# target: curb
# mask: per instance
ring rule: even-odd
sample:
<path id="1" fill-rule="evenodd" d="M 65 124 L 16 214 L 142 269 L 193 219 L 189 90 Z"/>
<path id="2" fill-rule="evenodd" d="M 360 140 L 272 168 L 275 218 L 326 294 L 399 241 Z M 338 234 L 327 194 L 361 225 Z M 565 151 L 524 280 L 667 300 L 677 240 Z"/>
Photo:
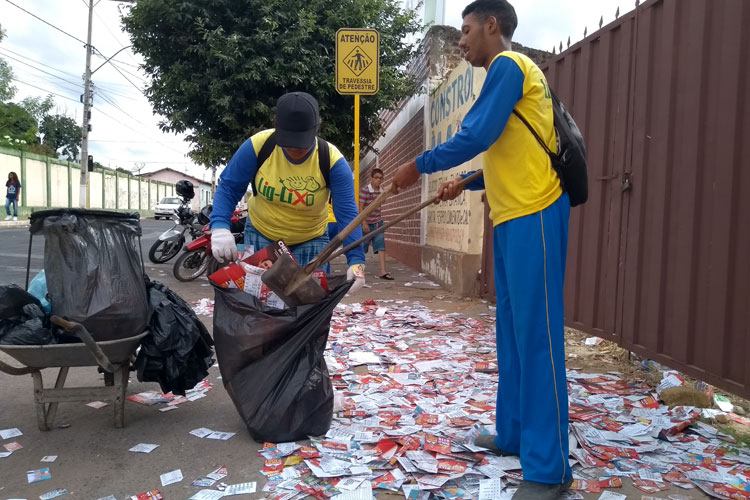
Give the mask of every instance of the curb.
<path id="1" fill-rule="evenodd" d="M 0 220 L 0 228 L 9 228 L 28 227 L 29 225 L 29 221 L 27 220 L 9 221 Z"/>

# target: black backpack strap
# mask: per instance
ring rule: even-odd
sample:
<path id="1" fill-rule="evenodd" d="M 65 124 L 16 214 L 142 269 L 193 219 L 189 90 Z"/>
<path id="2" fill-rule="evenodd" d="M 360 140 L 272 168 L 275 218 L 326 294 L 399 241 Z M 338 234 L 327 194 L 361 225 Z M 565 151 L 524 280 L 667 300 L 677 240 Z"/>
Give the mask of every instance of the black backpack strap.
<path id="1" fill-rule="evenodd" d="M 256 172 L 252 179 L 250 184 L 253 196 L 257 195 L 255 184 L 255 178 L 262 165 L 267 161 L 277 144 L 276 139 L 276 135 L 275 130 L 266 140 L 259 152 L 257 157 L 256 166 Z"/>
<path id="2" fill-rule="evenodd" d="M 329 144 L 323 139 L 318 137 L 318 153 L 319 167 L 326 184 L 326 187 L 330 188 L 330 153 Z"/>
<path id="3" fill-rule="evenodd" d="M 525 118 L 518 110 L 514 109 L 513 108 L 513 112 L 526 126 L 550 157 L 554 157 L 555 155 L 541 138 L 535 130 Z"/>

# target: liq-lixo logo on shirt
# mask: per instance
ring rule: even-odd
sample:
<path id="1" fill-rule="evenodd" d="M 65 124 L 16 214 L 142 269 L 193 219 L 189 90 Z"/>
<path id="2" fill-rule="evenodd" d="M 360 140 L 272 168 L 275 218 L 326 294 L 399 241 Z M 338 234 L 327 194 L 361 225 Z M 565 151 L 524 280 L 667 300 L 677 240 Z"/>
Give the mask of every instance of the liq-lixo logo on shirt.
<path id="1" fill-rule="evenodd" d="M 300 205 L 308 207 L 314 205 L 315 201 L 315 195 L 322 187 L 320 183 L 311 176 L 304 177 L 298 176 L 293 176 L 279 179 L 279 184 L 273 184 L 263 177 L 260 178 L 257 188 L 257 193 L 270 201 L 276 200 L 281 203 L 289 204 L 293 206 Z"/>

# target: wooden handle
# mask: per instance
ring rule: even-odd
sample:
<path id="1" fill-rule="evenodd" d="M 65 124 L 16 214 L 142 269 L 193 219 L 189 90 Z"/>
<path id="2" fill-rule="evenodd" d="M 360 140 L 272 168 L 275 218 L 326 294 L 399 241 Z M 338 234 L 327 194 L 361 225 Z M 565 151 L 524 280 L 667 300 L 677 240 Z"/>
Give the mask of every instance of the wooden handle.
<path id="1" fill-rule="evenodd" d="M 366 242 L 383 232 L 390 227 L 396 224 L 415 213 L 420 211 L 430 205 L 434 204 L 438 199 L 438 193 L 435 196 L 410 209 L 401 215 L 369 233 L 362 238 L 333 253 L 322 265 L 349 251 L 357 246 Z M 469 183 L 477 179 L 483 175 L 483 171 L 480 169 L 460 181 L 458 185 L 463 188 Z"/>
<path id="2" fill-rule="evenodd" d="M 369 205 L 329 242 L 314 259 L 303 268 L 304 273 L 309 274 L 326 262 L 328 258 L 351 232 L 353 232 L 370 214 L 384 203 L 390 196 L 393 192 L 393 186 L 392 184 L 384 191 Z"/>

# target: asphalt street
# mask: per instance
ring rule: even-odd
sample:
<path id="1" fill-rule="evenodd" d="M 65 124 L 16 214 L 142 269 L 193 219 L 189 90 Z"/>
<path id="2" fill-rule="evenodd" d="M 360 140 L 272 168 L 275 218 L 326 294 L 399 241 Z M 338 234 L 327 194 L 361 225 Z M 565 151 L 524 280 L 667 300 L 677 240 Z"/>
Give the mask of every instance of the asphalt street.
<path id="1" fill-rule="evenodd" d="M 28 227 L 0 228 L 0 284 L 14 283 L 25 288 L 26 271 L 28 259 L 30 234 Z M 164 273 L 171 275 L 171 270 L 174 260 L 164 264 L 153 264 L 148 261 L 148 250 L 161 233 L 168 229 L 173 225 L 172 221 L 162 220 L 142 219 L 141 223 L 142 229 L 141 245 L 143 253 L 144 261 L 151 270 L 147 269 L 149 275 L 155 272 L 160 276 Z M 45 243 L 43 236 L 33 236 L 32 241 L 31 256 L 29 268 L 30 272 L 30 281 L 42 269 L 44 257 Z"/>

